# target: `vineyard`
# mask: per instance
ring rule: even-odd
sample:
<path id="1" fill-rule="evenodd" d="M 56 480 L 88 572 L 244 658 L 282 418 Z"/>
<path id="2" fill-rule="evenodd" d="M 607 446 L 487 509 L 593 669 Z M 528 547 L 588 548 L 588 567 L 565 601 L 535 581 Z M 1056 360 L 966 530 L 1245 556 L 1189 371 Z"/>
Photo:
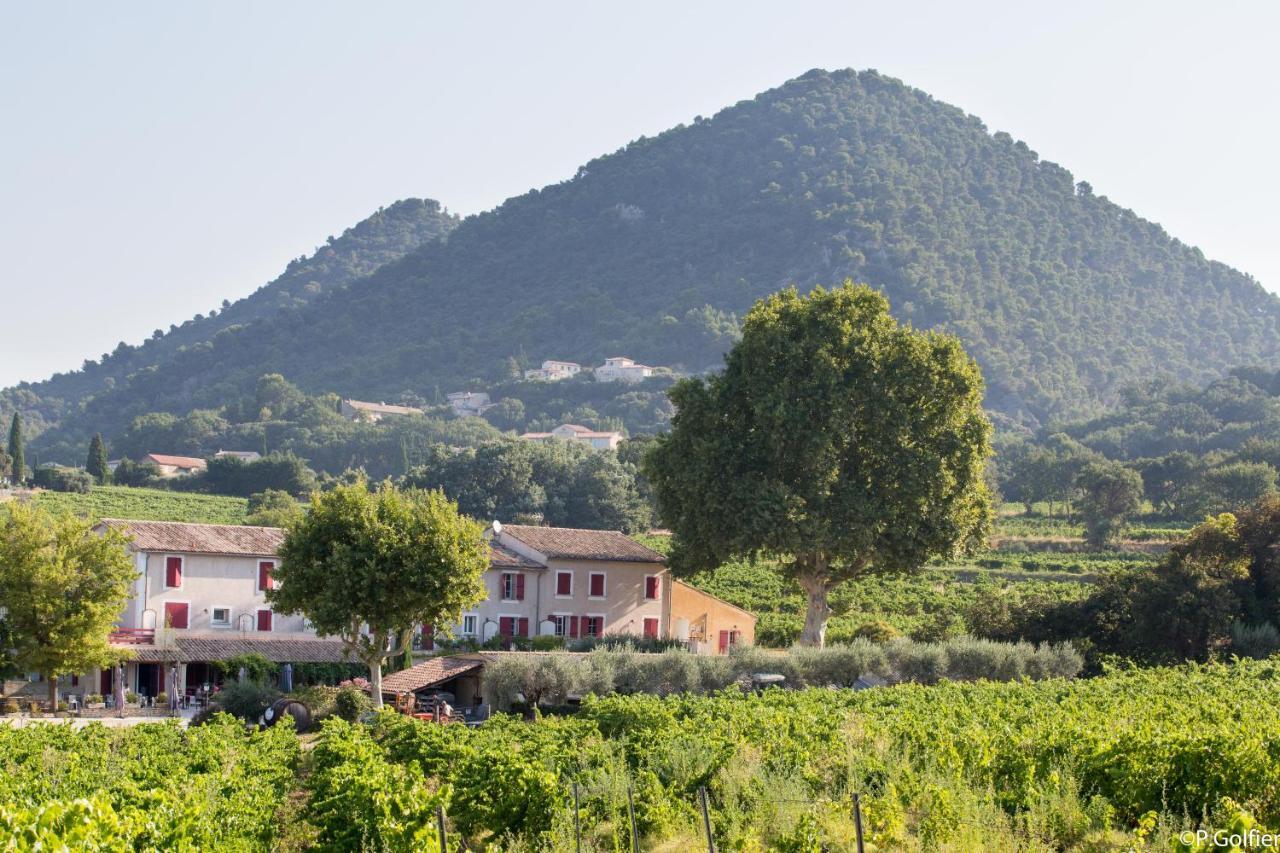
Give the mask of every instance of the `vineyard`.
<path id="1" fill-rule="evenodd" d="M 34 503 L 50 512 L 74 514 L 94 518 L 121 518 L 162 521 L 179 521 L 218 524 L 243 524 L 247 511 L 247 500 L 237 497 L 177 492 L 166 490 L 116 486 L 95 486 L 87 494 L 47 491 L 39 492 Z"/>
<path id="2" fill-rule="evenodd" d="M 364 726 L 331 717 L 300 760 L 298 738 L 285 727 L 247 736 L 228 718 L 186 732 L 161 724 L 116 733 L 95 726 L 78 733 L 56 726 L 0 731 L 0 841 L 8 849 L 161 849 L 436 850 L 437 815 L 444 813 L 452 851 L 464 838 L 471 850 L 567 850 L 629 850 L 633 817 L 642 850 L 705 849 L 698 797 L 704 788 L 718 850 L 853 850 L 853 798 L 859 795 L 868 850 L 1182 850 L 1175 835 L 1187 827 L 1276 826 L 1280 818 L 1280 668 L 1273 661 L 1237 663 L 1114 672 L 1092 680 L 915 685 L 854 691 L 821 688 L 747 695 L 735 690 L 704 697 L 611 696 L 587 699 L 578 714 L 526 720 L 501 714 L 480 728 L 436 725 L 386 713 Z"/>
<path id="3" fill-rule="evenodd" d="M 98 725 L 79 731 L 60 725 L 37 725 L 25 728 L 0 727 L 0 848 L 11 850 L 132 850 L 155 851 L 194 850 L 256 851 L 269 849 L 277 831 L 276 813 L 293 785 L 299 754 L 298 736 L 284 727 L 247 736 L 241 723 L 225 716 L 210 725 L 184 730 L 169 722 L 111 730 Z"/>

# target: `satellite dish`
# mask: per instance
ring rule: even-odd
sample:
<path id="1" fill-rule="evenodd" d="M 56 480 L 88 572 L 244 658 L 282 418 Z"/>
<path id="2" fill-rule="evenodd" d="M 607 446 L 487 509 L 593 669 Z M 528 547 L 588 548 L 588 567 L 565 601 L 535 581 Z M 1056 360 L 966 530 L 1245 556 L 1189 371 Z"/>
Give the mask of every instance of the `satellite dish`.
<path id="1" fill-rule="evenodd" d="M 492 523 L 492 529 L 495 534 L 501 533 L 502 525 L 500 521 L 495 519 Z"/>

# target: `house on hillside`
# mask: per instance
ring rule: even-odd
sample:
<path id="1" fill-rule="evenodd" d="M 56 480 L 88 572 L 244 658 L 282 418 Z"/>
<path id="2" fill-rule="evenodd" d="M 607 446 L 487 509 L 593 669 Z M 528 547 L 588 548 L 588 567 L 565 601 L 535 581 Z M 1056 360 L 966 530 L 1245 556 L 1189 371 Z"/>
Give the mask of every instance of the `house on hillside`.
<path id="1" fill-rule="evenodd" d="M 491 401 L 489 393 L 484 392 L 455 392 L 447 394 L 447 401 L 453 412 L 457 417 L 480 416 L 494 405 Z"/>
<path id="2" fill-rule="evenodd" d="M 422 410 L 412 407 L 370 402 L 348 399 L 342 399 L 339 406 L 339 413 L 352 421 L 365 420 L 376 422 L 389 415 L 395 415 L 402 416 L 423 414 Z"/>
<path id="3" fill-rule="evenodd" d="M 731 646 L 754 641 L 755 616 L 671 578 L 663 556 L 620 532 L 501 524 L 496 522 L 487 532 L 491 565 L 483 580 L 489 597 L 465 616 L 453 635 L 486 642 L 496 637 L 558 636 L 567 640 L 618 635 L 681 640 L 697 653 L 725 653 Z"/>
<path id="4" fill-rule="evenodd" d="M 584 426 L 575 424 L 563 424 L 548 432 L 528 432 L 521 434 L 519 438 L 526 441 L 544 442 L 557 440 L 577 442 L 586 444 L 594 449 L 615 449 L 623 439 L 622 433 L 615 431 L 600 431 L 592 430 Z"/>
<path id="5" fill-rule="evenodd" d="M 604 364 L 593 369 L 594 375 L 597 381 L 606 382 L 620 381 L 625 382 L 638 382 L 653 375 L 655 369 L 646 365 L 636 363 L 633 359 L 625 357 L 612 357 L 606 359 Z"/>
<path id="6" fill-rule="evenodd" d="M 213 454 L 214 458 L 235 458 L 247 463 L 255 462 L 261 459 L 261 454 L 256 451 L 241 451 L 221 450 Z"/>
<path id="7" fill-rule="evenodd" d="M 144 463 L 151 463 L 155 465 L 161 477 L 169 478 L 194 474 L 202 472 L 207 468 L 207 462 L 204 458 L 153 453 L 148 453 L 140 461 Z"/>
<path id="8" fill-rule="evenodd" d="M 545 360 L 540 368 L 524 370 L 524 379 L 531 381 L 557 381 L 578 375 L 582 369 L 581 365 L 573 362 L 553 360 Z"/>
<path id="9" fill-rule="evenodd" d="M 347 660 L 341 641 L 320 639 L 302 617 L 276 615 L 266 601 L 284 534 L 280 528 L 106 519 L 99 526 L 118 530 L 131 538 L 129 549 L 138 573 L 129 600 L 111 637 L 112 644 L 134 653 L 125 666 L 125 687 L 147 697 L 171 689 L 175 669 L 178 687 L 188 695 L 222 680 L 215 662 L 248 653 L 257 653 L 276 663 L 341 662 Z M 113 671 L 103 670 L 82 675 L 71 692 L 99 692 L 107 696 L 113 688 Z"/>

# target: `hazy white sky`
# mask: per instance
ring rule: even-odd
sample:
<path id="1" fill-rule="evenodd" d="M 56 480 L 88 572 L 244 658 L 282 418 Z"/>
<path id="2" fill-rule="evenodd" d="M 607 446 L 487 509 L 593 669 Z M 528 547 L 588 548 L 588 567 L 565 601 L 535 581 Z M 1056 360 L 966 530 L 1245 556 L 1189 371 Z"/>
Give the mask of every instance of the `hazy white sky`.
<path id="1" fill-rule="evenodd" d="M 322 2 L 114 3 L 0 1 L 0 386 L 77 367 L 81 361 L 247 294 L 332 235 L 396 198 L 425 195 L 462 214 L 478 212 L 529 189 L 564 179 L 591 157 L 746 98 L 815 67 L 877 68 L 981 117 L 991 130 L 1006 130 L 1120 204 L 1163 224 L 1172 234 L 1280 290 L 1280 169 L 1275 151 L 1280 130 L 1280 4 L 1215 2 L 755 2 L 535 3 Z"/>

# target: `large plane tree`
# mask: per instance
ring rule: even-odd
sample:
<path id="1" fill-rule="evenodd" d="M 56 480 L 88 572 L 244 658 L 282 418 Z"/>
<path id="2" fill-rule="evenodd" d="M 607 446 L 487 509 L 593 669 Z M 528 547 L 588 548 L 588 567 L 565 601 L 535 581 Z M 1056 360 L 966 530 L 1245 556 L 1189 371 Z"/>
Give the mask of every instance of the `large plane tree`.
<path id="1" fill-rule="evenodd" d="M 890 316 L 887 298 L 872 289 L 848 283 L 802 296 L 793 288 L 759 301 L 745 317 L 742 340 L 730 351 L 723 374 L 683 380 L 669 392 L 677 410 L 670 430 L 647 456 L 645 470 L 654 487 L 662 521 L 675 533 L 670 563 L 677 574 L 715 568 L 728 559 L 751 556 L 779 559 L 808 597 L 802 644 L 822 646 L 830 613 L 828 595 L 837 584 L 873 573 L 912 571 L 933 556 L 975 547 L 989 530 L 992 506 L 983 479 L 991 429 L 982 409 L 983 384 L 978 367 L 954 336 L 902 327 Z"/>

